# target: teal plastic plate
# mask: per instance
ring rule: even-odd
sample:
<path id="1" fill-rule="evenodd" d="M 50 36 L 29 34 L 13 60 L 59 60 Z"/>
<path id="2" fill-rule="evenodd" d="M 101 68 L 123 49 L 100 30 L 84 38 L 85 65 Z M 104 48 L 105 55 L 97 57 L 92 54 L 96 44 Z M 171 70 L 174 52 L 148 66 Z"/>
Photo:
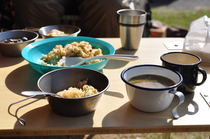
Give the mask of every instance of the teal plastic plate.
<path id="1" fill-rule="evenodd" d="M 50 71 L 62 68 L 72 68 L 70 67 L 61 67 L 53 66 L 41 65 L 41 62 L 42 54 L 46 54 L 50 52 L 55 46 L 59 44 L 63 46 L 64 46 L 67 44 L 74 42 L 86 41 L 90 43 L 93 47 L 102 49 L 103 56 L 104 55 L 111 55 L 115 54 L 115 49 L 112 45 L 107 42 L 95 38 L 89 37 L 85 37 L 79 36 L 75 37 L 63 36 L 65 37 L 60 37 L 50 38 L 34 42 L 28 45 L 23 49 L 21 53 L 23 58 L 29 62 L 30 66 L 38 72 L 42 74 L 44 74 Z M 96 70 L 98 71 L 104 68 L 104 66 L 108 63 L 108 59 L 106 59 L 100 62 L 87 65 L 75 66 L 81 68 L 86 68 Z"/>

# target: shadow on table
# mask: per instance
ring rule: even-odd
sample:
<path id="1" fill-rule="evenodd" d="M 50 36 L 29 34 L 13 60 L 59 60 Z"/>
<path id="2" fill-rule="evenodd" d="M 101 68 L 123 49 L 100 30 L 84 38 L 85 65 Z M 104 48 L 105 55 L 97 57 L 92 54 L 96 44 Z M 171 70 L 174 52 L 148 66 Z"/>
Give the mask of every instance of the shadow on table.
<path id="1" fill-rule="evenodd" d="M 19 63 L 23 61 L 24 59 L 21 57 L 10 57 L 2 56 L 0 53 L 0 67 L 8 67 Z"/>
<path id="2" fill-rule="evenodd" d="M 177 109 L 180 116 L 181 117 L 183 117 L 185 115 L 192 115 L 196 114 L 199 110 L 199 105 L 198 107 L 197 101 L 196 103 L 193 99 L 195 94 L 194 93 L 190 93 L 192 94 L 185 95 L 185 99 L 184 103 L 181 104 L 178 108 L 179 109 Z M 179 101 L 177 97 L 175 97 L 172 104 L 171 104 L 169 108 L 171 108 L 171 109 L 179 103 Z M 188 108 L 189 104 L 190 105 L 193 107 L 193 111 L 190 111 Z M 197 93 L 196 91 L 195 93 Z"/>
<path id="3" fill-rule="evenodd" d="M 104 69 L 114 69 L 112 70 L 117 69 L 123 67 L 129 63 L 128 61 L 115 60 L 111 59 L 110 59 L 106 66 L 105 65 Z"/>
<path id="4" fill-rule="evenodd" d="M 133 62 L 132 61 L 128 61 L 116 60 L 110 59 L 106 66 L 105 65 L 104 69 L 117 69 L 123 67 L 129 63 L 129 62 Z M 115 54 L 121 54 L 130 55 L 134 55 L 135 54 L 137 50 L 130 50 L 130 51 L 120 48 L 116 50 Z"/>
<path id="5" fill-rule="evenodd" d="M 123 105 L 117 109 L 111 112 L 104 117 L 102 124 L 102 126 L 107 127 L 132 127 L 129 130 L 130 133 L 151 132 L 149 127 L 153 127 L 162 125 L 163 127 L 166 126 L 173 125 L 173 121 L 177 119 L 173 119 L 171 111 L 175 105 L 176 106 L 178 103 L 178 99 L 175 98 L 170 106 L 166 110 L 159 112 L 152 113 L 140 111 L 135 108 L 128 102 Z M 178 107 L 178 112 L 181 118 L 185 115 L 193 115 L 197 113 L 199 109 L 199 108 L 197 103 L 193 101 L 194 94 L 189 94 L 191 95 L 186 96 L 186 101 Z M 158 130 L 155 132 L 162 132 L 168 129 L 161 129 L 161 127 L 153 130 Z M 188 108 L 189 105 L 191 105 L 194 107 L 194 111 L 189 111 Z M 120 133 L 127 132 L 126 129 L 122 129 L 122 131 L 120 130 L 116 131 Z M 113 132 L 117 132 L 115 131 L 113 129 Z"/>
<path id="6" fill-rule="evenodd" d="M 119 98 L 124 98 L 124 95 L 122 93 L 110 91 L 105 91 L 104 95 L 106 95 Z"/>
<path id="7" fill-rule="evenodd" d="M 136 50 L 128 50 L 121 48 L 117 48 L 119 49 L 116 49 L 115 53 L 118 54 L 124 54 L 129 55 L 133 55 L 138 51 Z"/>
<path id="8" fill-rule="evenodd" d="M 19 67 L 21 68 L 14 69 L 11 73 L 10 72 L 6 78 L 5 83 L 8 89 L 15 93 L 20 95 L 22 91 L 32 91 L 37 90 L 37 84 L 36 86 L 37 81 L 41 75 L 41 74 L 37 72 L 30 67 L 30 65 L 27 65 L 23 66 Z"/>
<path id="9" fill-rule="evenodd" d="M 102 126 L 107 127 L 105 126 L 118 127 L 128 127 L 133 128 L 133 132 L 131 128 L 130 130 L 129 133 L 139 133 L 143 131 L 137 131 L 139 129 L 141 130 L 146 130 L 146 127 L 154 127 L 154 125 L 163 125 L 170 124 L 172 123 L 168 123 L 167 120 L 168 119 L 172 118 L 171 112 L 168 110 L 163 111 L 154 113 L 152 113 L 140 111 L 133 107 L 130 103 L 131 102 L 128 102 L 126 103 L 117 109 L 113 111 L 104 117 L 102 124 Z M 122 131 L 125 130 L 127 129 L 121 129 L 123 130 L 121 131 L 117 131 L 120 133 L 126 132 L 127 131 Z M 145 131 L 143 132 L 147 132 L 149 131 Z M 136 130 L 135 132 L 135 128 Z"/>
<path id="10" fill-rule="evenodd" d="M 61 116 L 57 114 L 52 111 L 50 106 L 48 104 L 41 107 L 36 107 L 38 108 L 32 107 L 35 109 L 33 109 L 30 111 L 29 111 L 20 117 L 26 121 L 26 126 L 22 126 L 18 121 L 14 124 L 14 129 L 31 129 L 29 128 L 36 129 L 40 129 L 44 127 L 49 127 L 53 129 L 54 128 L 58 129 L 65 128 L 75 128 L 75 133 L 78 132 L 78 134 L 80 134 L 79 131 L 77 131 L 77 128 L 81 128 L 92 127 L 93 125 L 93 118 L 94 112 L 91 113 L 87 115 L 78 117 L 67 117 Z M 44 135 L 48 134 L 41 131 L 39 131 L 41 132 L 36 134 L 40 135 Z M 62 131 L 57 131 L 59 136 L 59 132 L 61 132 Z M 30 104 L 36 106 L 35 102 L 34 104 Z M 65 133 L 61 133 L 64 134 L 68 134 L 67 132 Z M 40 100 L 43 101 L 48 101 L 46 100 Z M 49 131 L 50 133 L 50 128 Z"/>

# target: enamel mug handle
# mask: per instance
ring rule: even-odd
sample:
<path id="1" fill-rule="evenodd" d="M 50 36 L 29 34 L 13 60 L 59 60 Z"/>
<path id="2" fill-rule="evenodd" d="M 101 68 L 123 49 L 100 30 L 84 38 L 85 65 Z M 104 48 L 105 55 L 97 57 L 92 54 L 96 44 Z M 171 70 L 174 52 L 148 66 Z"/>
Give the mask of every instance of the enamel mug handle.
<path id="1" fill-rule="evenodd" d="M 172 94 L 173 94 L 179 98 L 179 104 L 175 106 L 172 110 L 172 114 L 175 119 L 178 119 L 180 117 L 177 111 L 178 106 L 182 104 L 184 102 L 185 98 L 182 92 L 171 90 L 173 91 L 168 92 Z"/>

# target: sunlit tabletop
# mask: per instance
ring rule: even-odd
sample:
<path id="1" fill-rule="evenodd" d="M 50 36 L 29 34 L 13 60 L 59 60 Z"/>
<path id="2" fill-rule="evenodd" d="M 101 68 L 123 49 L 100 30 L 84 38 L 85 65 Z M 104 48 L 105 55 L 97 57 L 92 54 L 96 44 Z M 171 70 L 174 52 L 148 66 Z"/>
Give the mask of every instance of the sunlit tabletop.
<path id="1" fill-rule="evenodd" d="M 110 79 L 110 87 L 103 95 L 97 107 L 96 111 L 88 115 L 80 117 L 65 117 L 55 114 L 51 109 L 46 99 L 43 99 L 23 108 L 18 112 L 18 116 L 26 120 L 27 124 L 23 126 L 18 123 L 16 118 L 9 115 L 7 111 L 9 105 L 26 97 L 20 95 L 21 91 L 30 90 L 37 90 L 36 85 L 37 80 L 41 75 L 30 67 L 30 65 L 21 57 L 17 57 L 15 58 L 0 56 L 0 127 L 0 136 L 19 136 L 66 135 L 89 134 L 136 133 L 153 133 L 158 132 L 162 133 L 171 132 L 201 132 L 210 131 L 210 109 L 208 105 L 201 96 L 200 93 L 204 93 L 209 94 L 209 89 L 210 79 L 207 78 L 207 81 L 202 85 L 197 88 L 194 94 L 187 95 L 185 102 L 177 109 L 180 115 L 180 119 L 173 119 L 172 117 L 171 110 L 179 101 L 175 98 L 169 108 L 161 112 L 153 113 L 148 113 L 140 111 L 131 106 L 128 99 L 123 81 L 121 80 L 120 75 L 121 71 L 126 68 L 134 65 L 143 64 L 152 64 L 161 65 L 160 55 L 170 51 L 181 51 L 181 49 L 166 49 L 168 48 L 164 45 L 168 43 L 170 44 L 183 43 L 184 38 L 142 38 L 139 49 L 136 51 L 128 51 L 121 49 L 120 38 L 101 38 L 101 39 L 110 43 L 116 48 L 116 53 L 121 54 L 130 54 L 140 56 L 137 61 L 130 62 L 111 60 L 109 62 L 102 72 Z M 207 72 L 209 78 L 210 66 L 202 63 L 201 66 Z M 24 104 L 19 105 L 14 107 L 13 111 L 19 106 Z M 34 99 L 29 100 L 33 101 Z"/>

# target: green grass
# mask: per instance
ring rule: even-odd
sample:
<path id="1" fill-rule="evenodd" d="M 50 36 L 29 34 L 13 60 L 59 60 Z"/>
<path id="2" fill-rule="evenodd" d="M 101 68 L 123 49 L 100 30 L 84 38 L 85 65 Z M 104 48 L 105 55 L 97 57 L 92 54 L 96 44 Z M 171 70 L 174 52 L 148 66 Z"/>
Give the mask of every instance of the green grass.
<path id="1" fill-rule="evenodd" d="M 206 16 L 210 17 L 210 10 L 206 9 L 202 10 L 185 10 L 187 11 L 179 10 L 170 10 L 162 8 L 153 8 L 152 11 L 152 20 L 158 20 L 165 24 L 165 25 L 170 26 L 175 26 L 187 29 L 189 29 L 190 25 L 191 22 L 205 15 L 208 15 Z"/>
<path id="2" fill-rule="evenodd" d="M 162 133 L 144 133 L 140 134 L 99 134 L 92 137 L 91 139 L 167 139 L 165 138 L 164 138 Z M 208 132 L 187 132 L 183 133 L 171 133 L 170 138 L 171 139 L 209 139 L 209 135 L 210 135 Z M 86 139 L 90 139 L 88 138 L 83 138 Z M 71 139 L 75 139 L 77 138 L 73 138 Z"/>

